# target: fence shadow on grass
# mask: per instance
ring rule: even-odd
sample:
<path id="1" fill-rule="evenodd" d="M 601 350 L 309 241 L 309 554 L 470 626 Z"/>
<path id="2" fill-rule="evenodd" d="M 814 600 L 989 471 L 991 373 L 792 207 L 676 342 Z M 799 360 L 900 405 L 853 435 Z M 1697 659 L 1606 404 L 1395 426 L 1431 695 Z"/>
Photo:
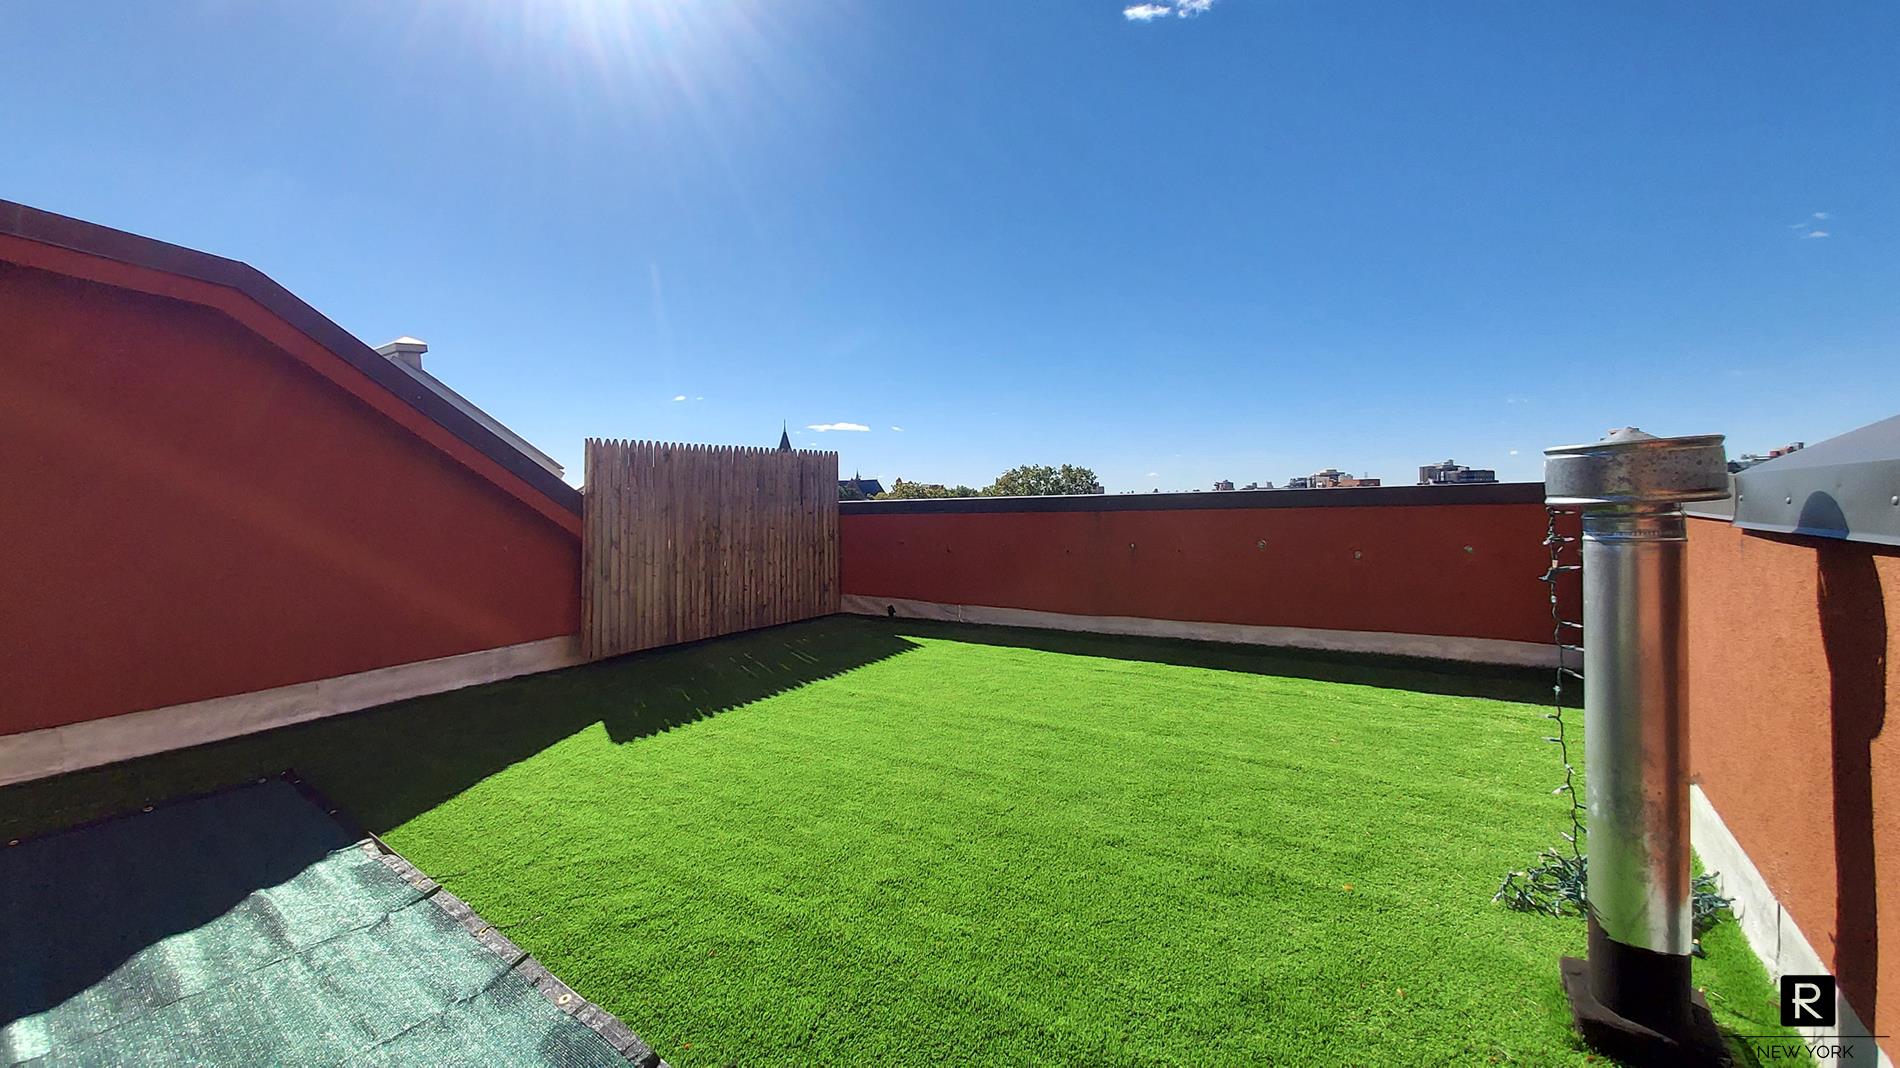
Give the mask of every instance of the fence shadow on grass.
<path id="1" fill-rule="evenodd" d="M 911 619 L 891 623 L 897 633 L 1059 653 L 1372 686 L 1428 693 L 1546 704 L 1551 700 L 1552 669 L 1467 664 L 1418 658 L 1289 649 L 1144 636 L 1125 636 Z M 1575 694 L 1566 694 L 1571 701 L 1580 700 Z"/>
<path id="2" fill-rule="evenodd" d="M 483 779 L 598 723 L 615 743 L 629 742 L 888 658 L 917 647 L 906 635 L 1443 694 L 1541 703 L 1548 699 L 1550 676 L 1545 670 L 1497 668 L 1414 659 L 1261 648 L 1252 646 L 925 621 L 835 616 L 682 646 L 644 652 L 565 670 L 464 689 L 0 790 L 0 840 L 37 833 L 294 768 L 369 830 L 385 831 L 442 803 Z"/>
<path id="3" fill-rule="evenodd" d="M 163 800 L 294 768 L 368 830 L 386 831 L 458 794 L 485 778 L 599 723 L 616 744 L 633 741 L 903 653 L 916 644 L 874 621 L 836 616 L 697 643 L 638 653 L 583 666 L 425 697 L 185 750 L 0 789 L 0 840 L 55 829 Z"/>

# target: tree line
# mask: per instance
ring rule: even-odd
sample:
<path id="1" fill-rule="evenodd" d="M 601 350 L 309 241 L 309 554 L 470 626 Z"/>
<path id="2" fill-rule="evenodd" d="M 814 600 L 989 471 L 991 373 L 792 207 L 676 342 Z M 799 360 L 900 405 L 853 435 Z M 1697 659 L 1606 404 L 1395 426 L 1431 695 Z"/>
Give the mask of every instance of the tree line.
<path id="1" fill-rule="evenodd" d="M 875 495 L 875 499 L 914 499 L 992 496 L 1023 496 L 1102 493 L 1102 487 L 1094 472 L 1089 468 L 1064 464 L 1058 467 L 1047 465 L 1022 465 L 1003 472 L 989 486 L 979 489 L 966 485 L 949 486 L 896 479 L 887 491 Z M 841 500 L 867 499 L 854 485 L 841 487 Z"/>

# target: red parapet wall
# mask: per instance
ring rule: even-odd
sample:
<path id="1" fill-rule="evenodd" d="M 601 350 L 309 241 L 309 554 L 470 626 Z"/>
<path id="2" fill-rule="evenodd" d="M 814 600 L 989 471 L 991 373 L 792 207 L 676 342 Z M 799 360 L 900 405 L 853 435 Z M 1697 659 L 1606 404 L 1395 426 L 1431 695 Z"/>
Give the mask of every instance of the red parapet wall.
<path id="1" fill-rule="evenodd" d="M 1173 494 L 1170 501 L 1108 497 L 1052 505 L 1064 510 L 986 510 L 1036 505 L 954 502 L 967 510 L 928 512 L 909 502 L 846 504 L 841 515 L 842 590 L 853 595 L 1095 616 L 1475 638 L 1550 643 L 1552 629 L 1546 588 L 1539 580 L 1548 563 L 1540 485 Z"/>
<path id="2" fill-rule="evenodd" d="M 443 432 L 419 413 L 381 411 L 240 321 L 204 305 L 0 261 L 0 643 L 0 735 L 572 634 L 578 630 L 578 517 L 565 527 L 553 502 L 535 507 L 430 443 Z"/>
<path id="3" fill-rule="evenodd" d="M 1716 519 L 1692 519 L 1689 524 L 1688 587 L 1692 774 L 1773 893 L 1839 981 L 1841 990 L 1876 1035 L 1900 1033 L 1900 779 L 1900 734 L 1887 723 L 1900 688 L 1900 659 L 1892 655 L 1900 632 L 1900 549 L 1847 541 L 1748 532 Z"/>

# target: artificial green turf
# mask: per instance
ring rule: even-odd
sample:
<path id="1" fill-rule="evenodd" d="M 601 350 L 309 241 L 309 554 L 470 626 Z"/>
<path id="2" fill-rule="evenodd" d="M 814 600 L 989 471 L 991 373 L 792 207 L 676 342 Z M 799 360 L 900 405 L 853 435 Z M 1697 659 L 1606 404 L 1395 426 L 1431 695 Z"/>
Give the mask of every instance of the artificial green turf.
<path id="1" fill-rule="evenodd" d="M 1489 902 L 1501 875 L 1553 841 L 1565 817 L 1539 707 L 1465 694 L 1536 692 L 1531 681 L 1282 656 L 1227 647 L 837 617 L 428 699 L 0 792 L 0 833 L 8 836 L 291 765 L 579 990 L 620 1016 L 675 1065 L 742 1063 L 932 1064 L 973 1058 L 1003 1063 L 1583 1064 L 1557 983 L 1558 954 L 1583 952 L 1582 921 L 1512 913 Z M 1712 934 L 1698 972 L 1724 1025 L 1751 1035 L 1778 1030 L 1768 981 L 1732 923 Z"/>

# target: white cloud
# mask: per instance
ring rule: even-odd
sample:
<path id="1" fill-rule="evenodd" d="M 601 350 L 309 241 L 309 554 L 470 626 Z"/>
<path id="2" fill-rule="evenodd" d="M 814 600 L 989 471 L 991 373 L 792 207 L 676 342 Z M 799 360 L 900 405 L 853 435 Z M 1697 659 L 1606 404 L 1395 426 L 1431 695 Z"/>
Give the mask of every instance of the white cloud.
<path id="1" fill-rule="evenodd" d="M 1519 450 L 1514 449 L 1509 450 L 1509 455 L 1514 456 L 1519 455 Z"/>
<path id="2" fill-rule="evenodd" d="M 687 399 L 685 395 L 677 395 L 672 398 L 674 402 L 681 402 Z"/>
<path id="3" fill-rule="evenodd" d="M 828 423 L 807 425 L 807 429 L 822 433 L 833 431 L 866 432 L 870 429 L 867 425 L 847 422 Z"/>
<path id="4" fill-rule="evenodd" d="M 1826 220 L 1831 218 L 1831 213 L 1823 211 L 1813 213 L 1812 218 L 1818 220 Z"/>
<path id="5" fill-rule="evenodd" d="M 1803 239 L 1824 239 L 1830 237 L 1830 233 L 1825 230 L 1814 229 L 1803 235 Z"/>
<path id="6" fill-rule="evenodd" d="M 1131 21 L 1147 22 L 1166 17 L 1187 18 L 1203 14 L 1212 7 L 1214 0 L 1145 0 L 1123 8 L 1124 19 Z"/>
<path id="7" fill-rule="evenodd" d="M 1158 472 L 1149 472 L 1143 477 L 1152 478 L 1158 478 Z"/>
<path id="8" fill-rule="evenodd" d="M 904 427 L 892 425 L 890 429 L 895 432 L 904 432 Z"/>
<path id="9" fill-rule="evenodd" d="M 696 396 L 693 398 L 696 402 L 705 400 L 703 396 Z"/>

